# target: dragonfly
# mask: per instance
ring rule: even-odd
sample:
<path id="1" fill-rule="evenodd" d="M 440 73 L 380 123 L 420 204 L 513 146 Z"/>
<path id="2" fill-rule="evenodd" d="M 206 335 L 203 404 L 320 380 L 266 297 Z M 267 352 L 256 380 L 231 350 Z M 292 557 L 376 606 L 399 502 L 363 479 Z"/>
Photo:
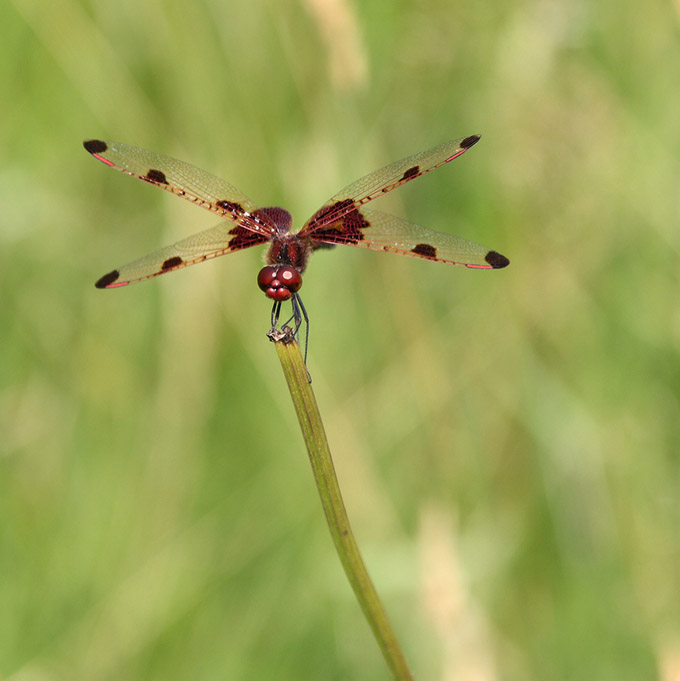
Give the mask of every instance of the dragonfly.
<path id="1" fill-rule="evenodd" d="M 223 218 L 219 224 L 104 274 L 94 285 L 101 289 L 114 289 L 145 280 L 227 254 L 268 243 L 264 266 L 257 276 L 258 285 L 273 302 L 271 317 L 272 331 L 276 330 L 283 301 L 292 300 L 292 317 L 284 324 L 295 323 L 293 336 L 297 336 L 303 317 L 309 334 L 309 318 L 299 295 L 303 273 L 312 254 L 317 250 L 342 244 L 475 269 L 488 270 L 505 268 L 510 260 L 496 251 L 454 235 L 434 231 L 388 214 L 365 208 L 365 204 L 458 158 L 479 141 L 481 135 L 473 135 L 447 142 L 392 163 L 355 181 L 333 196 L 310 217 L 299 231 L 292 232 L 292 215 L 282 207 L 259 207 L 238 189 L 216 176 L 185 162 L 141 148 L 121 143 L 94 139 L 83 141 L 84 148 L 98 160 L 108 166 L 187 200 Z"/>

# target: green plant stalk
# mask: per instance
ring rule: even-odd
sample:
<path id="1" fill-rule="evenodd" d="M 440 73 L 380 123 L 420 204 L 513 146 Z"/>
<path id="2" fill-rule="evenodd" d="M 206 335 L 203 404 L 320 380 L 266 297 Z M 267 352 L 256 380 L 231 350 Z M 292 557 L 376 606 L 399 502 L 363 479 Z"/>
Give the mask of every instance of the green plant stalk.
<path id="1" fill-rule="evenodd" d="M 363 612 L 372 630 L 393 677 L 397 681 L 414 681 L 396 637 L 362 559 L 352 532 L 340 490 L 322 420 L 298 343 L 287 336 L 270 336 L 275 344 L 290 391 L 309 455 L 315 479 L 331 534 L 345 572 Z"/>

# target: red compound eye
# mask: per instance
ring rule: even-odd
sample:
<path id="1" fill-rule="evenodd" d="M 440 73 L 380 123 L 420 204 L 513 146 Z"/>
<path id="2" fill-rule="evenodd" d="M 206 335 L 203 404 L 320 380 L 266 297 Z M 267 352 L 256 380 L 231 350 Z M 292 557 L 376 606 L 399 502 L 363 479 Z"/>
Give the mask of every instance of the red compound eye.
<path id="1" fill-rule="evenodd" d="M 302 284 L 302 278 L 299 272 L 295 268 L 288 266 L 279 267 L 276 277 L 281 283 L 284 286 L 292 292 L 297 292 L 300 288 Z"/>
<path id="2" fill-rule="evenodd" d="M 270 266 L 268 266 L 261 269 L 258 275 L 257 282 L 258 280 L 258 286 L 262 289 L 260 290 L 266 291 L 272 284 L 276 279 L 277 268 Z"/>

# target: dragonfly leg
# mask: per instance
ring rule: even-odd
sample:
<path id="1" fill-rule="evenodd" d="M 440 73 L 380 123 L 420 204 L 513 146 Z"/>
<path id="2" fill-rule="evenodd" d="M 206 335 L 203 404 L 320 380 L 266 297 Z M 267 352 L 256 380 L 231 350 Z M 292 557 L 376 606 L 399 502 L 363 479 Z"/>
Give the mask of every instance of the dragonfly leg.
<path id="1" fill-rule="evenodd" d="M 303 303 L 298 293 L 295 293 L 293 297 L 293 305 L 295 313 L 296 323 L 296 328 L 295 332 L 297 336 L 303 318 L 305 325 L 305 342 L 304 361 L 306 367 L 309 338 L 309 318 Z M 311 383 L 311 376 L 310 381 Z"/>
<path id="2" fill-rule="evenodd" d="M 272 308 L 271 317 L 272 326 L 267 335 L 273 340 L 287 342 L 299 338 L 299 332 L 304 320 L 305 328 L 305 339 L 304 362 L 306 368 L 309 339 L 309 317 L 299 295 L 296 291 L 291 298 L 292 314 L 286 321 L 281 324 L 281 330 L 276 329 L 279 323 L 282 301 L 275 301 Z M 307 370 L 308 379 L 311 384 L 311 376 Z M 294 328 L 288 326 L 292 321 Z"/>
<path id="3" fill-rule="evenodd" d="M 271 331 L 275 331 L 277 326 L 280 315 L 282 301 L 274 301 L 271 314 Z"/>

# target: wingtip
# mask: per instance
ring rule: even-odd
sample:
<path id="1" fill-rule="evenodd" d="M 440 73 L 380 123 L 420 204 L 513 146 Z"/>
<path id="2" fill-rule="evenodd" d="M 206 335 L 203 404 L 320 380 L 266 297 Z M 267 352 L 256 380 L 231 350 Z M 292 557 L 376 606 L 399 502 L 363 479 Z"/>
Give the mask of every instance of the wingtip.
<path id="1" fill-rule="evenodd" d="M 505 256 L 495 251 L 489 251 L 485 257 L 486 262 L 494 269 L 499 269 L 507 267 L 510 263 L 510 260 Z"/>
<path id="2" fill-rule="evenodd" d="M 94 154 L 103 153 L 108 150 L 108 145 L 104 141 L 96 139 L 83 140 L 83 146 L 89 153 Z"/>
<path id="3" fill-rule="evenodd" d="M 112 284 L 118 280 L 120 276 L 119 270 L 113 270 L 103 276 L 95 282 L 95 287 L 99 289 L 104 289 L 112 287 Z"/>
<path id="4" fill-rule="evenodd" d="M 480 140 L 481 136 L 480 134 L 477 134 L 466 137 L 460 143 L 460 148 L 467 149 L 473 146 Z"/>

